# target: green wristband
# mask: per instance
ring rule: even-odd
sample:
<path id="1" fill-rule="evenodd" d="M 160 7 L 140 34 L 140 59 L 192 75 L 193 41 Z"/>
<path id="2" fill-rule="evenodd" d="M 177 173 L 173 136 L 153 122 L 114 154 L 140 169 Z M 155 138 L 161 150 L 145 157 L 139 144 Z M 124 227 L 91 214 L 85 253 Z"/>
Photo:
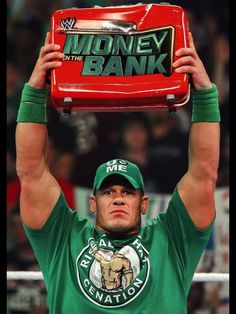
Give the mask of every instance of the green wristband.
<path id="1" fill-rule="evenodd" d="M 24 122 L 41 123 L 45 123 L 47 122 L 46 113 L 46 91 L 37 89 L 32 87 L 26 83 L 23 88 L 22 93 L 21 101 L 18 112 L 17 121 L 18 122 Z"/>
<path id="2" fill-rule="evenodd" d="M 194 91 L 193 94 L 193 102 L 192 117 L 191 122 L 221 122 L 220 113 L 218 99 L 218 93 L 217 88 L 215 84 L 212 84 L 212 87 L 208 89 L 199 91 Z"/>

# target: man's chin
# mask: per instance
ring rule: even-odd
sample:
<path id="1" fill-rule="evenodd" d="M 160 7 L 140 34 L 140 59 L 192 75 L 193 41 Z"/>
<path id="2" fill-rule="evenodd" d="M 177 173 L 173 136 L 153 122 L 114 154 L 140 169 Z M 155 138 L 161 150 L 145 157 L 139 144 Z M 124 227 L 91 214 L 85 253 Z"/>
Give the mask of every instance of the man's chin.
<path id="1" fill-rule="evenodd" d="M 141 227 L 137 227 L 131 226 L 133 227 L 127 226 L 126 226 L 123 224 L 114 224 L 116 225 L 100 227 L 97 224 L 97 228 L 101 230 L 106 233 L 111 234 L 120 234 L 124 235 L 135 234 L 139 232 L 140 228 Z"/>

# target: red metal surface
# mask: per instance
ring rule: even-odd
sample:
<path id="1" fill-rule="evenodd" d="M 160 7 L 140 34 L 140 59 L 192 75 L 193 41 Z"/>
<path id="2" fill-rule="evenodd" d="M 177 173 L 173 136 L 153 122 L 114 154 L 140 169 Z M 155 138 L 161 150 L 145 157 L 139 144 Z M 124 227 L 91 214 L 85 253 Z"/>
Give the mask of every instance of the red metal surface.
<path id="1" fill-rule="evenodd" d="M 135 34 L 150 34 L 155 30 L 168 28 L 171 32 L 173 41 L 170 53 L 171 62 L 169 75 L 165 75 L 161 73 L 136 75 L 117 75 L 117 73 L 112 75 L 82 75 L 85 56 L 80 56 L 76 55 L 69 60 L 62 61 L 63 65 L 59 68 L 51 71 L 51 97 L 53 105 L 62 110 L 66 108 L 70 110 L 115 111 L 156 110 L 170 108 L 180 109 L 186 101 L 189 95 L 189 88 L 188 75 L 184 74 L 175 73 L 172 68 L 172 64 L 176 59 L 174 52 L 180 48 L 186 46 L 186 33 L 188 29 L 188 23 L 186 15 L 184 11 L 181 7 L 172 5 L 152 4 L 137 4 L 139 5 L 108 7 L 98 7 L 83 9 L 67 9 L 56 11 L 51 18 L 51 28 L 52 42 L 61 45 L 61 52 L 64 48 L 67 34 L 78 33 L 94 34 L 103 27 L 102 34 L 113 34 L 114 30 L 104 27 L 107 21 L 116 24 L 116 20 L 122 28 L 122 22 L 127 23 L 127 27 L 134 25 L 135 29 L 133 33 L 124 32 L 126 38 Z M 141 39 L 141 49 L 151 50 L 150 42 Z M 68 21 L 70 26 L 63 30 L 62 21 Z M 174 99 L 167 101 L 167 95 L 174 95 Z M 73 27 L 70 19 L 75 18 Z M 102 56 L 101 59 L 108 58 L 110 56 Z M 122 56 L 122 60 L 126 60 L 127 56 Z M 122 34 L 117 31 L 116 34 Z M 158 38 L 158 32 L 155 38 Z"/>

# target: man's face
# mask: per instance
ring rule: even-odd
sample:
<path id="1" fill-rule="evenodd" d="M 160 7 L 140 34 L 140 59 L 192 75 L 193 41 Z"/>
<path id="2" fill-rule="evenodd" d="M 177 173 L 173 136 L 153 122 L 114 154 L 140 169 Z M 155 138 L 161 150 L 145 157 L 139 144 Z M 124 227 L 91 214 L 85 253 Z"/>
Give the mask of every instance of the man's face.
<path id="1" fill-rule="evenodd" d="M 126 184 L 127 185 L 108 185 L 104 186 L 96 192 L 96 195 L 90 197 L 90 208 L 92 212 L 96 212 L 97 215 L 96 220 L 96 227 L 106 233 L 127 234 L 134 234 L 139 232 L 141 224 L 141 214 L 144 214 L 146 212 L 148 204 L 148 197 L 142 194 L 141 190 L 137 190 L 133 189 L 130 185 Z"/>

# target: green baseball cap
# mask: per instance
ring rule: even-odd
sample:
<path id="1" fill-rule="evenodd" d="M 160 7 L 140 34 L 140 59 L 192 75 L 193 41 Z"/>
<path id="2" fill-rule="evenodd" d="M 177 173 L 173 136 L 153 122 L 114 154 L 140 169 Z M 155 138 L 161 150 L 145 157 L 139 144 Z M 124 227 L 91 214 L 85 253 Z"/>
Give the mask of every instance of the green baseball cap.
<path id="1" fill-rule="evenodd" d="M 143 178 L 138 166 L 135 164 L 126 160 L 120 159 L 114 159 L 104 163 L 98 167 L 95 175 L 93 187 L 93 193 L 94 193 L 99 189 L 106 178 L 110 176 L 115 174 L 120 175 L 127 179 L 134 189 L 142 189 L 143 193 L 144 191 L 144 185 Z"/>

